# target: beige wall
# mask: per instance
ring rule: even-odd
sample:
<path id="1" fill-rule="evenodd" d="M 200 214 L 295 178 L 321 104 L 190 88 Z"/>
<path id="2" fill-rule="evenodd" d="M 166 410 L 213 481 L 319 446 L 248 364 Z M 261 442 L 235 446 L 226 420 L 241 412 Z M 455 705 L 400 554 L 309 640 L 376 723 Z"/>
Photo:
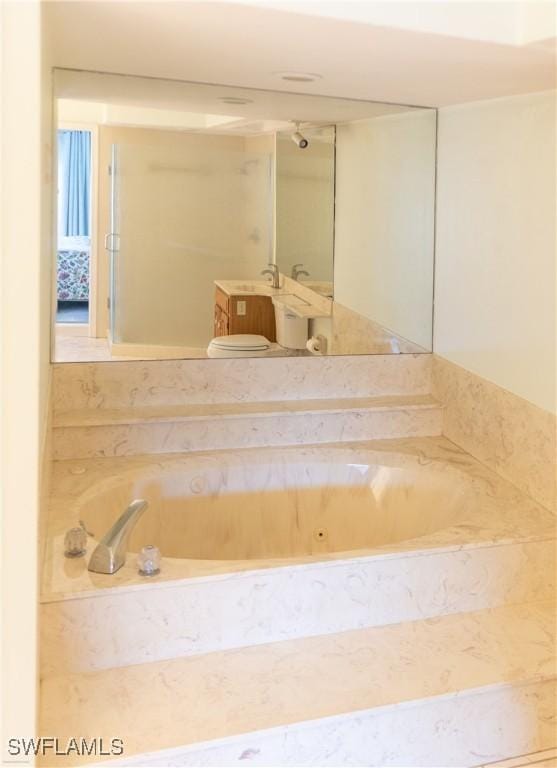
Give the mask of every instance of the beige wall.
<path id="1" fill-rule="evenodd" d="M 248 203 L 254 197 L 270 204 L 269 150 L 241 137 L 99 126 L 99 243 L 110 230 L 109 217 L 110 181 L 108 171 L 112 143 L 119 145 L 121 215 L 119 264 L 120 278 L 116 310 L 119 341 L 131 343 L 198 346 L 206 346 L 213 334 L 214 280 L 257 278 L 269 259 L 270 219 L 266 205 L 257 210 Z M 101 247 L 98 266 L 97 336 L 105 335 L 107 330 L 108 256 Z"/>
<path id="2" fill-rule="evenodd" d="M 278 133 L 276 143 L 276 260 L 281 272 L 290 276 L 294 264 L 302 263 L 309 276 L 300 276 L 303 281 L 333 281 L 334 187 L 334 148 L 335 134 L 332 126 L 318 129 L 302 129 L 302 133 L 309 139 L 309 146 L 304 149 L 298 148 L 289 135 Z"/>
<path id="3" fill-rule="evenodd" d="M 2 102 L 1 145 L 2 197 L 1 202 L 1 306 L 0 323 L 1 343 L 1 497 L 2 503 L 1 602 L 2 750 L 9 736 L 32 736 L 35 730 L 37 671 L 38 528 L 41 487 L 41 456 L 45 442 L 48 405 L 50 335 L 51 265 L 51 85 L 48 44 L 41 31 L 41 7 L 38 2 L 0 4 L 2 60 L 1 85 Z"/>
<path id="4" fill-rule="evenodd" d="M 541 93 L 473 103 L 441 109 L 439 113 L 435 322 L 434 349 L 436 353 L 546 410 L 555 412 L 555 211 L 555 92 Z"/>
<path id="5" fill-rule="evenodd" d="M 418 110 L 337 126 L 335 253 L 334 280 L 335 300 L 366 317 L 426 349 L 432 349 L 432 319 L 435 153 L 435 111 Z"/>
<path id="6" fill-rule="evenodd" d="M 245 184 L 244 203 L 244 215 L 245 225 L 244 248 L 246 261 L 254 267 L 253 277 L 260 278 L 260 271 L 266 268 L 268 264 L 273 262 L 274 254 L 274 225 L 275 214 L 273 182 L 275 139 L 273 134 L 264 134 L 245 137 L 244 145 L 247 155 L 253 159 L 268 158 L 268 162 L 262 163 L 258 166 L 248 166 L 248 170 L 257 174 L 256 183 Z"/>

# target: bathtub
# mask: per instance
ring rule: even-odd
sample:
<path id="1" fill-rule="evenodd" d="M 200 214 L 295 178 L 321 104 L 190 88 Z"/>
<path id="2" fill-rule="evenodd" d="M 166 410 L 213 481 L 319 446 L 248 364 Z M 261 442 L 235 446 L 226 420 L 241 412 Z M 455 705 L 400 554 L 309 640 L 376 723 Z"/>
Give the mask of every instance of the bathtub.
<path id="1" fill-rule="evenodd" d="M 555 517 L 444 438 L 416 438 L 363 444 L 237 450 L 193 454 L 62 461 L 55 464 L 41 602 L 44 675 L 86 671 L 366 627 L 389 624 L 542 599 L 553 590 Z M 150 505 L 132 533 L 126 564 L 112 576 L 88 572 L 87 561 L 97 542 L 134 498 L 145 498 Z M 86 558 L 68 559 L 63 554 L 64 532 L 81 519 L 91 534 Z M 135 553 L 146 544 L 156 544 L 162 551 L 161 573 L 151 577 L 138 575 Z"/>
<path id="2" fill-rule="evenodd" d="M 450 469 L 425 466 L 396 457 L 355 456 L 344 452 L 311 455 L 303 452 L 220 455 L 216 457 L 189 458 L 181 464 L 134 471 L 130 477 L 94 490 L 79 505 L 79 517 L 95 538 L 101 537 L 134 498 L 146 499 L 150 505 L 131 533 L 130 552 L 136 552 L 146 544 L 158 545 L 164 557 L 212 561 L 246 561 L 272 559 L 311 558 L 389 546 L 425 537 L 463 522 L 473 514 L 477 494 L 470 483 Z"/>
<path id="3" fill-rule="evenodd" d="M 55 465 L 43 593 L 71 592 L 144 583 L 137 573 L 135 555 L 143 545 L 153 544 L 160 548 L 164 562 L 158 581 L 233 571 L 299 565 L 339 559 L 399 556 L 403 553 L 464 548 L 552 535 L 555 517 L 444 438 L 415 438 L 365 444 L 253 449 L 161 456 L 142 456 L 62 461 Z M 88 573 L 85 558 L 72 561 L 63 557 L 63 532 L 82 521 L 90 535 L 88 554 L 135 498 L 145 498 L 150 505 L 132 532 L 126 565 L 113 575 Z"/>

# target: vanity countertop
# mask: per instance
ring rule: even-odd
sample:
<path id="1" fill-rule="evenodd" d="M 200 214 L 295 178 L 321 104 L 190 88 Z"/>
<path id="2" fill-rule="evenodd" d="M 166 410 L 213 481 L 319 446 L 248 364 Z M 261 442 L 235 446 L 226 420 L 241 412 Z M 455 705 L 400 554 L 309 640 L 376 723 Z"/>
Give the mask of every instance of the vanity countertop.
<path id="1" fill-rule="evenodd" d="M 324 296 L 311 290 L 302 283 L 297 283 L 291 280 L 284 281 L 288 284 L 278 288 L 273 288 L 270 281 L 258 280 L 215 280 L 214 285 L 230 297 L 245 296 L 267 296 L 277 300 L 281 304 L 285 306 L 300 318 L 330 317 L 330 299 L 326 300 L 326 308 L 323 304 Z"/>
<path id="2" fill-rule="evenodd" d="M 299 318 L 308 319 L 312 319 L 320 317 L 330 317 L 330 311 L 324 311 L 319 307 L 307 300 L 295 294 L 283 293 L 273 296 L 272 301 L 275 306 L 281 306 L 288 310 Z"/>
<path id="3" fill-rule="evenodd" d="M 283 288 L 273 288 L 270 281 L 260 280 L 215 280 L 214 282 L 217 287 L 229 296 L 242 296 L 249 295 L 272 296 L 280 294 Z"/>

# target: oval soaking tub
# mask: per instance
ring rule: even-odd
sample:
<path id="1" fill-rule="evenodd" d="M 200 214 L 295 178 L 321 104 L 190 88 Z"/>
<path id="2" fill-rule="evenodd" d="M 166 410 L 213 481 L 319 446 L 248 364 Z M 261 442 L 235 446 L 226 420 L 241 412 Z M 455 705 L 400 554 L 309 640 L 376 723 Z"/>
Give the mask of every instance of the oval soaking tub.
<path id="1" fill-rule="evenodd" d="M 123 476 L 84 495 L 78 516 L 98 541 L 135 497 L 146 499 L 150 505 L 131 533 L 129 550 L 136 553 L 144 544 L 156 544 L 166 558 L 223 561 L 300 558 L 381 547 L 427 536 L 461 522 L 471 508 L 474 495 L 470 486 L 454 472 L 403 460 L 350 462 L 345 456 L 320 460 L 313 456 L 285 455 L 272 461 L 252 454 L 248 463 L 240 456 L 199 457 L 182 460 L 181 467 L 174 461 L 137 471 L 126 482 Z"/>
<path id="2" fill-rule="evenodd" d="M 104 669 L 285 640 L 399 623 L 543 599 L 551 593 L 554 568 L 555 517 L 444 438 L 413 439 L 359 444 L 304 446 L 172 455 L 117 457 L 56 462 L 53 473 L 41 601 L 43 642 L 50 651 L 42 659 L 48 675 Z M 112 575 L 88 571 L 88 563 L 98 542 L 133 499 L 142 497 L 150 503 L 132 534 L 125 564 Z M 86 557 L 64 557 L 64 534 L 81 519 L 94 537 L 87 542 Z M 157 544 L 162 551 L 161 573 L 147 577 L 139 574 L 136 552 L 145 544 Z"/>

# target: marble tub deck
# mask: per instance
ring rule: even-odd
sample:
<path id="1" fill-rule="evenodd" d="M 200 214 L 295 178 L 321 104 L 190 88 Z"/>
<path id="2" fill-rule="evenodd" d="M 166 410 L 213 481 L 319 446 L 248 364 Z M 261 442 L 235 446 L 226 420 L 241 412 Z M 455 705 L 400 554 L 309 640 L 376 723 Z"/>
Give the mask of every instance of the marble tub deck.
<path id="1" fill-rule="evenodd" d="M 233 572 L 254 571 L 280 567 L 301 567 L 357 559 L 379 558 L 384 559 L 417 556 L 429 552 L 447 552 L 519 542 L 549 541 L 556 537 L 556 517 L 444 437 L 381 440 L 362 443 L 260 449 L 165 455 L 69 460 L 54 462 L 42 586 L 42 602 L 99 594 L 99 590 L 133 590 L 150 589 L 184 579 L 213 577 L 222 578 Z M 101 490 L 114 487 L 138 473 L 147 473 L 155 477 L 162 471 L 189 467 L 193 461 L 208 459 L 226 462 L 231 455 L 246 465 L 262 458 L 274 462 L 287 462 L 293 460 L 384 463 L 396 466 L 421 466 L 433 468 L 458 482 L 466 481 L 474 491 L 478 502 L 474 509 L 466 510 L 464 518 L 459 524 L 413 540 L 370 549 L 274 560 L 194 560 L 163 558 L 161 574 L 147 581 L 137 575 L 134 556 L 113 576 L 89 573 L 86 568 L 86 558 L 71 560 L 63 557 L 63 538 L 66 530 L 78 523 L 80 502 Z"/>

